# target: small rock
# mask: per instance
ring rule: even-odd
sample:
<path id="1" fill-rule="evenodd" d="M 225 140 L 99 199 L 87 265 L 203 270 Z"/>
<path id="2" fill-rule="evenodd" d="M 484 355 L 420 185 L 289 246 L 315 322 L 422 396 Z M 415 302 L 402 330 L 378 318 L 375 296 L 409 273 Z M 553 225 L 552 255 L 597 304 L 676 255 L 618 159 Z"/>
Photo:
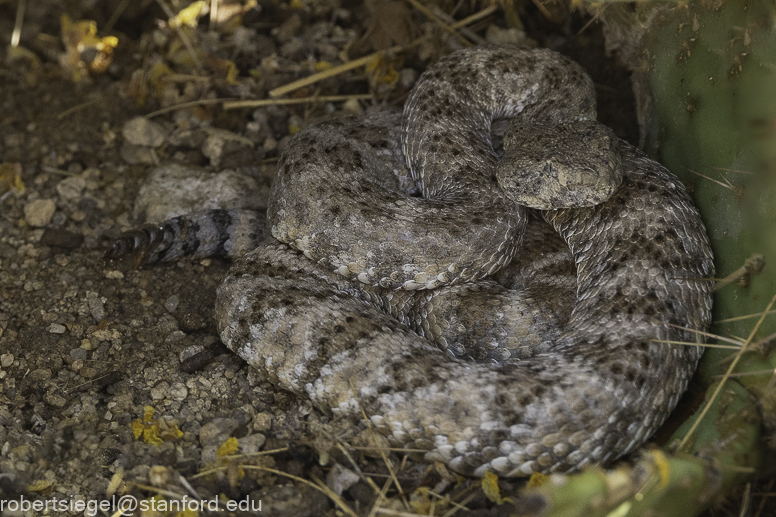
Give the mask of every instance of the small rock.
<path id="1" fill-rule="evenodd" d="M 188 394 L 188 390 L 184 383 L 176 382 L 168 389 L 168 393 L 171 398 L 177 401 L 181 401 L 185 400 Z"/>
<path id="2" fill-rule="evenodd" d="M 221 159 L 226 141 L 218 135 L 209 135 L 206 139 L 202 146 L 201 153 L 209 159 L 212 166 L 217 167 L 220 165 Z"/>
<path id="3" fill-rule="evenodd" d="M 125 123 L 122 129 L 122 134 L 126 142 L 137 146 L 154 147 L 158 147 L 162 145 L 166 139 L 167 133 L 162 126 L 144 117 L 136 117 Z"/>
<path id="4" fill-rule="evenodd" d="M 163 400 L 167 397 L 169 386 L 166 382 L 162 382 L 150 389 L 150 396 L 152 400 L 156 401 Z"/>
<path id="5" fill-rule="evenodd" d="M 189 311 L 186 311 L 178 316 L 179 324 L 181 330 L 191 332 L 191 331 L 200 330 L 207 326 L 208 321 L 205 317 L 198 313 Z"/>
<path id="6" fill-rule="evenodd" d="M 53 323 L 49 325 L 48 330 L 49 333 L 57 334 L 61 334 L 65 333 L 66 329 L 64 325 L 56 323 Z"/>
<path id="7" fill-rule="evenodd" d="M 148 476 L 149 481 L 151 485 L 158 487 L 166 488 L 170 481 L 173 476 L 168 468 L 164 466 L 160 465 L 153 465 L 149 471 Z"/>
<path id="8" fill-rule="evenodd" d="M 0 355 L 0 364 L 3 368 L 7 368 L 11 366 L 13 364 L 14 360 L 14 355 L 10 353 L 8 353 Z"/>
<path id="9" fill-rule="evenodd" d="M 326 484 L 331 490 L 339 496 L 345 491 L 357 483 L 360 478 L 356 473 L 348 469 L 337 463 L 336 462 L 326 476 Z"/>
<path id="10" fill-rule="evenodd" d="M 61 198 L 65 201 L 74 203 L 79 202 L 86 187 L 86 180 L 79 176 L 72 176 L 74 177 L 69 177 L 59 182 L 56 187 L 57 192 Z"/>
<path id="11" fill-rule="evenodd" d="M 177 321 L 174 317 L 168 314 L 165 314 L 160 317 L 158 321 L 158 325 L 160 332 L 165 333 L 169 333 L 179 329 Z"/>
<path id="12" fill-rule="evenodd" d="M 90 291 L 86 293 L 86 298 L 90 313 L 96 322 L 99 322 L 106 317 L 106 312 L 104 308 L 103 301 L 97 293 Z"/>
<path id="13" fill-rule="evenodd" d="M 263 148 L 266 153 L 268 153 L 277 149 L 278 145 L 278 144 L 277 140 L 270 136 L 264 140 L 264 141 L 262 145 Z"/>
<path id="14" fill-rule="evenodd" d="M 89 336 L 94 340 L 99 341 L 107 341 L 118 340 L 121 336 L 120 332 L 116 329 L 105 329 L 103 330 L 93 330 L 88 332 Z"/>
<path id="15" fill-rule="evenodd" d="M 44 382 L 48 380 L 52 377 L 52 371 L 47 368 L 38 368 L 40 369 L 33 370 L 30 374 L 30 380 L 36 382 Z"/>
<path id="16" fill-rule="evenodd" d="M 238 440 L 241 453 L 246 454 L 254 454 L 259 452 L 266 441 L 266 437 L 264 435 L 256 433 L 243 437 Z"/>
<path id="17" fill-rule="evenodd" d="M 255 431 L 264 432 L 269 431 L 272 426 L 272 417 L 270 413 L 264 412 L 260 412 L 262 413 L 257 413 L 253 419 L 252 426 Z"/>
<path id="18" fill-rule="evenodd" d="M 200 443 L 203 447 L 210 446 L 219 446 L 229 438 L 231 434 L 240 424 L 235 419 L 227 418 L 216 418 L 207 423 L 200 428 L 199 437 Z"/>
<path id="19" fill-rule="evenodd" d="M 72 359 L 77 360 L 85 360 L 87 356 L 87 352 L 85 349 L 81 348 L 70 349 L 70 355 Z"/>
<path id="20" fill-rule="evenodd" d="M 193 345 L 187 347 L 180 352 L 179 357 L 179 361 L 182 363 L 194 356 L 203 352 L 205 348 L 203 345 Z"/>
<path id="21" fill-rule="evenodd" d="M 68 400 L 66 399 L 56 391 L 52 390 L 45 395 L 44 399 L 48 404 L 58 408 L 61 408 L 65 406 Z"/>
<path id="22" fill-rule="evenodd" d="M 216 460 L 218 448 L 229 438 L 231 434 L 239 425 L 236 420 L 229 418 L 216 418 L 200 428 L 199 437 L 202 446 L 201 461 L 206 464 Z"/>
<path id="23" fill-rule="evenodd" d="M 160 222 L 179 215 L 201 210 L 220 208 L 233 208 L 258 209 L 266 205 L 266 191 L 262 192 L 255 180 L 248 176 L 229 170 L 214 174 L 202 169 L 173 164 L 159 166 L 150 174 L 141 188 L 136 199 L 135 214 L 138 220 L 151 223 Z"/>
<path id="24" fill-rule="evenodd" d="M 173 313 L 177 308 L 179 304 L 180 300 L 178 295 L 172 295 L 165 301 L 164 306 L 169 313 Z"/>
<path id="25" fill-rule="evenodd" d="M 185 332 L 178 330 L 176 330 L 169 333 L 165 339 L 165 342 L 170 343 L 175 343 L 179 342 L 185 338 L 186 336 Z"/>
<path id="26" fill-rule="evenodd" d="M 357 99 L 349 99 L 343 104 L 342 108 L 345 112 L 357 114 L 363 111 Z"/>
<path id="27" fill-rule="evenodd" d="M 411 68 L 405 68 L 400 71 L 399 78 L 399 84 L 406 89 L 410 89 L 416 82 L 418 77 L 418 73 L 415 69 Z"/>
<path id="28" fill-rule="evenodd" d="M 26 223 L 32 227 L 42 227 L 48 224 L 51 220 L 57 207 L 52 199 L 40 199 L 27 203 L 24 207 L 24 214 Z"/>
<path id="29" fill-rule="evenodd" d="M 44 230 L 39 243 L 45 246 L 58 247 L 68 249 L 75 249 L 80 247 L 84 240 L 84 236 L 76 233 L 59 228 L 55 229 L 49 229 Z"/>

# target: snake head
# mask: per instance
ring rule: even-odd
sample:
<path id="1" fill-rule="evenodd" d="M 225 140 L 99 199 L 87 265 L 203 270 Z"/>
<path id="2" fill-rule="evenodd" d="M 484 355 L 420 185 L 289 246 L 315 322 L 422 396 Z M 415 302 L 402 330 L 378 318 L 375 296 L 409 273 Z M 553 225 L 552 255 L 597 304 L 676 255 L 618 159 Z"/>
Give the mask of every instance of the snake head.
<path id="1" fill-rule="evenodd" d="M 622 182 L 622 169 L 618 138 L 611 129 L 595 121 L 590 120 L 569 122 L 555 125 L 545 124 L 525 124 L 514 118 L 506 131 L 504 141 L 505 156 L 498 165 L 497 174 L 498 181 L 508 197 L 518 204 L 542 210 L 594 206 L 607 200 L 618 188 Z"/>

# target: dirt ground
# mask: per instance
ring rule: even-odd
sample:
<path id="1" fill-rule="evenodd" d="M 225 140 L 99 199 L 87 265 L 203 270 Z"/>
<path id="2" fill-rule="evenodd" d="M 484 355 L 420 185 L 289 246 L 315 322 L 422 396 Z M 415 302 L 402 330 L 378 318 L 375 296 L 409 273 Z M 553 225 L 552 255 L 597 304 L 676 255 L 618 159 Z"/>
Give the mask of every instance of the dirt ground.
<path id="1" fill-rule="evenodd" d="M 270 515 L 335 515 L 333 498 L 290 476 L 325 481 L 356 514 L 366 514 L 377 499 L 373 488 L 359 470 L 381 485 L 389 476 L 384 459 L 336 449 L 322 453 L 337 440 L 353 438 L 306 402 L 278 390 L 220 345 L 213 319 L 214 290 L 230 265 L 226 260 L 183 261 L 140 270 L 116 269 L 101 258 L 112 239 L 139 223 L 133 211 L 140 186 L 157 164 L 180 163 L 214 172 L 229 168 L 253 178 L 260 192 L 266 192 L 278 154 L 293 130 L 336 110 L 356 111 L 380 103 L 400 105 L 414 79 L 437 57 L 462 45 L 409 4 L 320 1 L 281 3 L 264 0 L 252 7 L 223 2 L 220 27 L 203 14 L 198 28 L 179 32 L 167 26 L 170 15 L 153 2 L 131 3 L 114 23 L 110 18 L 121 2 L 28 2 L 20 42 L 30 52 L 0 65 L 0 344 L 0 500 L 64 501 L 71 506 L 35 513 L 0 508 L 1 515 L 88 515 L 76 505 L 130 494 L 139 501 L 165 497 L 165 490 L 193 498 L 259 502 Z M 526 32 L 507 31 L 506 15 L 499 9 L 469 27 L 480 38 L 516 38 L 566 53 L 586 67 L 596 81 L 602 119 L 628 141 L 639 142 L 628 72 L 605 54 L 599 25 L 578 14 L 563 15 L 554 23 L 529 3 L 517 4 Z M 226 110 L 216 101 L 160 114 L 137 136 L 126 135 L 126 123 L 136 116 L 189 101 L 222 98 L 266 99 L 270 90 L 342 62 L 341 52 L 354 59 L 393 45 L 407 45 L 424 34 L 429 36 L 398 58 L 385 59 L 369 72 L 362 66 L 291 93 L 292 99 L 316 95 L 356 96 L 348 100 Z M 459 483 L 442 469 L 408 461 L 393 452 L 388 456 L 406 493 L 418 498 L 416 511 L 425 507 L 417 487 L 429 487 L 460 499 L 484 516 L 509 511 L 492 505 L 471 480 Z M 0 1 L 0 36 L 4 49 L 11 41 L 17 4 Z M 97 38 L 73 28 L 62 41 L 63 13 L 73 20 L 97 20 Z M 105 52 L 104 27 L 110 23 L 118 42 L 109 57 Z M 409 512 L 392 489 L 382 507 Z M 460 20 L 488 6 L 465 4 L 453 16 Z M 237 27 L 230 27 L 226 17 L 239 11 L 243 15 Z M 438 2 L 442 10 L 453 13 L 454 3 Z M 248 515 L 256 512 L 237 509 L 223 515 Z M 110 516 L 116 505 L 98 512 Z M 503 491 L 519 485 L 505 482 Z"/>

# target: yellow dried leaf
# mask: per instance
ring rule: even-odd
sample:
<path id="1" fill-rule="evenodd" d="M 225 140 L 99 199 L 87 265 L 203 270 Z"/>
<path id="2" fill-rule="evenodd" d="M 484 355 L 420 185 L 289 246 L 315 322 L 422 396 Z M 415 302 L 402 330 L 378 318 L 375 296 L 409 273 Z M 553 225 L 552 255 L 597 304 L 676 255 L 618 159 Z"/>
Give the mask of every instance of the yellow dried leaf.
<path id="1" fill-rule="evenodd" d="M 34 492 L 41 492 L 39 493 L 48 492 L 53 487 L 53 483 L 48 480 L 36 480 L 27 486 L 27 490 Z"/>
<path id="2" fill-rule="evenodd" d="M 151 68 L 148 79 L 149 83 L 153 88 L 157 98 L 161 98 L 163 92 L 166 84 L 166 78 L 174 73 L 167 65 L 160 61 Z"/>
<path id="3" fill-rule="evenodd" d="M 216 455 L 219 457 L 227 456 L 235 454 L 239 451 L 239 444 L 237 438 L 233 437 L 229 437 L 218 449 Z"/>
<path id="4" fill-rule="evenodd" d="M 422 515 L 429 515 L 437 500 L 431 497 L 431 489 L 428 487 L 419 487 L 410 494 L 410 505 L 415 513 Z"/>
<path id="5" fill-rule="evenodd" d="M 137 419 L 132 422 L 131 427 L 132 427 L 133 435 L 136 440 L 139 439 L 143 432 L 145 426 L 141 420 Z"/>
<path id="6" fill-rule="evenodd" d="M 155 424 L 145 424 L 143 431 L 143 442 L 153 445 L 159 445 L 163 443 L 163 441 L 158 433 L 159 429 Z"/>
<path id="7" fill-rule="evenodd" d="M 660 449 L 656 449 L 651 451 L 652 456 L 659 473 L 660 481 L 660 486 L 665 487 L 668 483 L 670 479 L 670 463 L 668 459 L 664 453 Z"/>
<path id="8" fill-rule="evenodd" d="M 141 435 L 144 442 L 154 445 L 159 445 L 165 441 L 179 438 L 183 436 L 183 432 L 178 429 L 177 425 L 164 419 L 160 420 L 152 419 L 155 411 L 152 406 L 145 406 L 143 418 L 134 420 L 131 425 L 135 439 L 139 439 Z"/>
<path id="9" fill-rule="evenodd" d="M 314 65 L 314 70 L 317 71 L 321 71 L 326 70 L 332 68 L 332 64 L 330 62 L 326 61 L 319 61 L 321 62 L 316 62 Z"/>
<path id="10" fill-rule="evenodd" d="M 548 475 L 536 472 L 531 475 L 527 484 L 527 488 L 533 488 L 541 486 L 545 484 L 549 479 Z"/>
<path id="11" fill-rule="evenodd" d="M 12 162 L 5 162 L 0 164 L 0 197 L 8 192 L 14 191 L 18 194 L 25 194 L 26 188 L 21 178 L 22 167 L 20 163 Z"/>
<path id="12" fill-rule="evenodd" d="M 111 36 L 101 38 L 97 36 L 97 29 L 96 22 L 89 20 L 81 20 L 74 22 L 64 13 L 60 18 L 62 38 L 65 48 L 65 53 L 60 59 L 62 66 L 70 71 L 72 80 L 76 82 L 80 81 L 84 75 L 91 72 L 96 73 L 104 72 L 112 61 L 113 50 L 118 44 L 118 38 Z"/>
<path id="13" fill-rule="evenodd" d="M 493 502 L 499 505 L 512 501 L 508 498 L 503 498 L 500 493 L 500 489 L 498 485 L 498 477 L 493 471 L 487 471 L 481 481 L 482 490 L 486 497 Z"/>
<path id="14" fill-rule="evenodd" d="M 377 83 L 394 84 L 399 79 L 399 72 L 395 69 L 393 60 L 384 56 L 378 56 L 366 66 L 366 70 L 371 76 L 373 82 Z M 399 62 L 398 66 L 400 67 L 401 63 Z"/>
<path id="15" fill-rule="evenodd" d="M 168 440 L 177 439 L 183 436 L 184 433 L 179 429 L 175 421 L 166 419 L 161 419 L 157 421 L 158 430 L 157 435 L 163 440 Z"/>
<path id="16" fill-rule="evenodd" d="M 201 0 L 194 2 L 177 13 L 175 17 L 169 20 L 170 27 L 176 28 L 186 26 L 193 28 L 197 26 L 200 15 L 207 4 L 204 0 Z"/>

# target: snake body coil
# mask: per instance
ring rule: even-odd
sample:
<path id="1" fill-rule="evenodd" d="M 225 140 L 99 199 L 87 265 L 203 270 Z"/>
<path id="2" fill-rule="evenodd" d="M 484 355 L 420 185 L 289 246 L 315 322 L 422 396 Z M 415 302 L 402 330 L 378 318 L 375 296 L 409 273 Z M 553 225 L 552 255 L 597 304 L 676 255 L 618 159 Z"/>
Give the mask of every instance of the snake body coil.
<path id="1" fill-rule="evenodd" d="M 443 59 L 423 75 L 404 108 L 399 137 L 397 117 L 389 114 L 330 122 L 308 128 L 290 142 L 278 168 L 267 217 L 274 237 L 305 254 L 301 256 L 284 247 L 261 247 L 238 263 L 220 288 L 217 312 L 223 341 L 242 357 L 287 388 L 310 397 L 318 406 L 358 418 L 362 409 L 396 445 L 428 450 L 427 458 L 443 460 L 458 471 L 480 475 L 489 468 L 503 475 L 526 475 L 536 471 L 565 471 L 616 458 L 645 441 L 667 417 L 686 387 L 701 354 L 700 348 L 666 344 L 655 340 L 697 341 L 697 336 L 680 328 L 704 329 L 710 320 L 712 258 L 705 230 L 682 185 L 661 166 L 605 132 L 588 137 L 596 113 L 592 83 L 578 65 L 550 51 L 487 47 L 459 52 Z M 492 120 L 514 117 L 515 134 L 505 136 L 507 152 L 533 138 L 550 153 L 538 169 L 552 172 L 573 206 L 585 205 L 573 188 L 593 193 L 595 206 L 544 211 L 540 214 L 565 243 L 576 267 L 576 289 L 551 288 L 525 277 L 506 281 L 512 290 L 492 281 L 469 282 L 494 273 L 513 258 L 528 217 L 526 209 L 511 202 L 513 182 L 505 164 L 521 162 L 508 156 L 501 162 L 489 139 Z M 563 148 L 546 128 L 584 121 L 580 146 Z M 529 251 L 536 258 L 553 241 L 539 225 Z M 599 173 L 609 166 L 624 175 L 619 190 L 617 173 Z M 552 202 L 557 188 L 542 196 Z M 608 184 L 597 176 L 615 176 Z"/>

